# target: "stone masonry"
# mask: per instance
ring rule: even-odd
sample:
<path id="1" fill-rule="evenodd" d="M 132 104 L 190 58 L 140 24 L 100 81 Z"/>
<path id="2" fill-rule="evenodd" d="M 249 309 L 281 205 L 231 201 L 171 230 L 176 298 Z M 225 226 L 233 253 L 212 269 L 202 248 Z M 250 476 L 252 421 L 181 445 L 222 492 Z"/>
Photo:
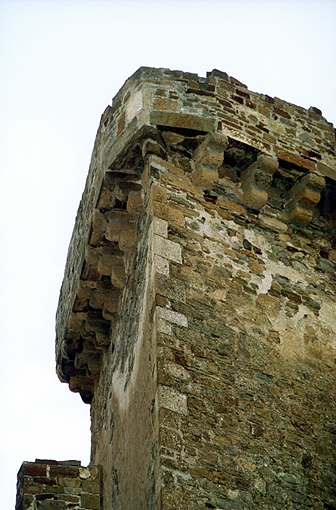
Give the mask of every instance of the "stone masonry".
<path id="1" fill-rule="evenodd" d="M 336 426 L 336 286 L 336 165 L 334 128 L 314 106 L 307 109 L 248 90 L 243 83 L 215 69 L 204 78 L 190 73 L 141 67 L 125 84 L 103 114 L 95 142 L 90 169 L 71 241 L 57 315 L 56 357 L 58 377 L 91 406 L 92 464 L 102 468 L 102 509 L 107 510 L 176 510 L 226 509 L 245 510 L 336 510 L 336 475 L 335 452 Z"/>
<path id="2" fill-rule="evenodd" d="M 82 467 L 79 461 L 67 461 L 43 460 L 37 459 L 34 463 L 30 462 L 24 462 L 21 467 L 18 474 L 17 497 L 15 510 L 70 510 L 74 509 L 91 510 L 100 510 L 101 506 L 100 470 L 94 466 L 88 468 Z"/>

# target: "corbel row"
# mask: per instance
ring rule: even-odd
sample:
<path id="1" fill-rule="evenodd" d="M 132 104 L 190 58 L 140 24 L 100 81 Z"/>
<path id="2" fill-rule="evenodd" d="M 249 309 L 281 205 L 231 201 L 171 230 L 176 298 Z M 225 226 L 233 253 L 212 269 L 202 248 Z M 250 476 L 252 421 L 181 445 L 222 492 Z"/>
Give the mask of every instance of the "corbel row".
<path id="1" fill-rule="evenodd" d="M 262 209 L 268 201 L 268 193 L 273 181 L 273 177 L 279 166 L 279 160 L 274 156 L 260 153 L 254 162 L 242 171 L 240 179 L 241 183 L 241 204 L 253 209 Z M 302 226 L 306 226 L 312 221 L 314 209 L 320 200 L 322 191 L 325 186 L 325 178 L 315 173 L 311 173 L 303 176 L 288 192 L 288 199 L 284 205 L 284 211 L 282 219 L 287 222 Z M 195 167 L 192 177 L 193 182 L 204 188 L 209 187 L 219 181 L 219 170 L 225 160 L 225 150 L 230 142 L 225 135 L 208 133 L 194 152 L 194 159 Z"/>
<path id="2" fill-rule="evenodd" d="M 84 402 L 90 402 L 93 394 L 93 387 L 99 373 L 102 354 L 109 348 L 111 340 L 111 328 L 118 314 L 120 296 L 127 280 L 128 254 L 137 247 L 138 219 L 144 208 L 143 176 L 139 178 L 139 171 L 134 171 L 128 164 L 127 171 L 119 168 L 106 173 L 97 204 L 92 219 L 91 232 L 85 254 L 80 281 L 77 289 L 62 348 L 63 352 L 61 368 L 63 380 L 67 380 L 72 391 L 80 392 Z M 242 171 L 240 179 L 241 202 L 248 207 L 254 209 L 261 209 L 267 204 L 269 189 L 279 165 L 278 159 L 271 155 L 259 154 L 256 160 Z M 225 135 L 208 133 L 193 153 L 194 170 L 191 176 L 192 180 L 203 188 L 212 187 L 219 179 L 219 170 L 223 163 L 229 142 Z M 306 175 L 289 190 L 283 216 L 286 221 L 306 226 L 311 220 L 314 208 L 319 201 L 325 182 L 323 177 L 313 173 Z M 140 148 L 143 160 L 151 153 L 166 159 L 165 146 L 160 136 L 152 136 L 143 137 Z"/>
<path id="3" fill-rule="evenodd" d="M 72 391 L 79 392 L 85 402 L 90 402 L 93 394 L 94 381 L 99 373 L 102 354 L 109 348 L 111 340 L 111 329 L 118 313 L 119 299 L 127 277 L 127 255 L 134 250 L 137 244 L 137 220 L 143 205 L 143 192 L 141 183 L 136 176 L 106 173 L 96 208 L 93 215 L 90 239 L 86 249 L 82 271 L 69 320 L 64 344 L 63 371 Z"/>
<path id="4" fill-rule="evenodd" d="M 61 349 L 61 362 L 58 368 L 62 380 L 68 381 L 70 390 L 79 392 L 84 402 L 90 403 L 93 396 L 94 384 L 99 374 L 103 353 L 110 347 L 113 325 L 117 319 L 121 294 L 128 278 L 129 256 L 136 249 L 138 233 L 138 220 L 144 205 L 144 177 L 139 169 L 138 152 L 144 160 L 148 154 L 154 154 L 165 158 L 165 149 L 158 131 L 144 131 L 128 150 L 122 164 L 118 163 L 106 172 L 95 210 L 92 217 L 90 236 L 86 248 L 80 280 L 76 292 L 71 313 L 68 321 L 66 334 Z M 135 158 L 134 151 L 138 151 Z"/>

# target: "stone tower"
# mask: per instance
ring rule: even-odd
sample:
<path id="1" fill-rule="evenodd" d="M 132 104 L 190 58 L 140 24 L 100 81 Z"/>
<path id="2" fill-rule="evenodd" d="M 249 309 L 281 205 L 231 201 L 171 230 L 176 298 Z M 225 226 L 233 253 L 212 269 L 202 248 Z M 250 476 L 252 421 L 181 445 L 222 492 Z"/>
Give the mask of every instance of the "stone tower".
<path id="1" fill-rule="evenodd" d="M 20 490 L 17 509 L 189 510 L 214 509 L 256 510 L 313 509 L 336 509 L 335 439 L 336 435 L 335 368 L 336 336 L 336 184 L 335 131 L 317 108 L 306 109 L 251 91 L 237 80 L 215 69 L 203 79 L 194 74 L 162 69 L 140 68 L 125 84 L 101 117 L 87 180 L 70 245 L 57 315 L 56 355 L 58 376 L 91 407 L 92 465 L 86 469 L 70 463 L 77 492 L 73 502 L 52 495 L 39 499 Z M 52 460 L 22 465 L 35 472 L 40 465 L 47 480 L 46 465 Z"/>

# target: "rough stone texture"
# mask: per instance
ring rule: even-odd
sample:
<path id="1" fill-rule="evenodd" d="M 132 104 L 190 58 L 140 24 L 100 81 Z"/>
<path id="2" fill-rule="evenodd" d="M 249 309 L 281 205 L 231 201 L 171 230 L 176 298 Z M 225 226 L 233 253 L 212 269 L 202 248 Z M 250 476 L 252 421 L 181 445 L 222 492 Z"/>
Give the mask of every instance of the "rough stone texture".
<path id="1" fill-rule="evenodd" d="M 101 477 L 100 470 L 97 466 L 82 467 L 80 461 L 66 461 L 44 460 L 37 459 L 35 462 L 24 462 L 18 472 L 16 510 L 102 510 L 101 501 Z"/>
<path id="2" fill-rule="evenodd" d="M 336 497 L 334 454 L 335 440 L 335 396 L 327 389 L 335 384 L 335 282 L 327 255 L 331 245 L 331 233 L 317 210 L 309 229 L 286 225 L 285 234 L 264 219 L 273 217 L 275 204 L 279 203 L 282 190 L 273 183 L 272 200 L 260 224 L 260 211 L 246 209 L 238 210 L 228 201 L 217 201 L 227 188 L 224 181 L 207 195 L 191 188 L 187 178 L 176 187 L 182 169 L 169 167 L 169 172 L 162 172 L 161 184 L 167 195 L 168 208 L 178 206 L 186 221 L 183 229 L 171 220 L 168 226 L 168 239 L 182 247 L 182 263 L 169 262 L 169 276 L 157 274 L 156 285 L 158 307 L 157 316 L 164 324 L 158 323 L 158 382 L 165 389 L 160 400 L 160 436 L 163 508 L 269 508 L 333 508 Z"/>
<path id="3" fill-rule="evenodd" d="M 126 254 L 125 261 L 127 280 L 119 304 L 118 313 L 114 320 L 110 347 L 105 354 L 102 363 L 100 376 L 96 383 L 91 409 L 92 423 L 92 456 L 103 468 L 104 490 L 104 508 L 131 508 L 142 509 L 159 508 L 160 487 L 159 482 L 158 409 L 156 363 L 156 341 L 154 319 L 155 310 L 153 228 L 149 190 L 150 181 L 145 170 L 143 180 L 144 208 L 138 228 L 141 232 L 137 249 Z"/>
<path id="4" fill-rule="evenodd" d="M 104 508 L 148 510 L 193 509 L 336 509 L 336 474 L 334 458 L 336 409 L 335 396 L 335 259 L 336 178 L 335 131 L 316 108 L 305 109 L 255 92 L 216 69 L 203 78 L 178 71 L 141 68 L 128 80 L 102 116 L 86 186 L 71 241 L 57 316 L 56 356 L 58 376 L 91 405 L 92 433 L 92 463 L 102 466 Z"/>

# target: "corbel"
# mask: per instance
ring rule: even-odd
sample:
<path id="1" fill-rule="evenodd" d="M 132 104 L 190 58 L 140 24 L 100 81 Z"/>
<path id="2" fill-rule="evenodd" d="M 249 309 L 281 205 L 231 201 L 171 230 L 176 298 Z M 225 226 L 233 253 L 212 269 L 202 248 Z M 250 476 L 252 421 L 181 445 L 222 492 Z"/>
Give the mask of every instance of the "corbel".
<path id="1" fill-rule="evenodd" d="M 302 226 L 306 226 L 311 222 L 313 215 L 315 206 L 317 205 L 320 200 L 322 191 L 325 186 L 325 178 L 315 173 L 307 174 L 297 182 L 294 185 L 288 192 L 288 200 L 285 206 L 285 214 L 284 214 L 286 221 Z"/>
<path id="2" fill-rule="evenodd" d="M 259 154 L 256 161 L 254 162 L 242 172 L 241 176 L 242 196 L 241 200 L 243 204 L 254 209 L 261 209 L 267 203 L 268 197 L 268 190 L 270 187 L 273 179 L 273 175 L 278 168 L 279 164 L 278 160 L 276 157 L 264 154 Z"/>
<path id="3" fill-rule="evenodd" d="M 203 188 L 211 186 L 219 180 L 219 175 L 218 171 L 224 160 L 224 152 L 228 144 L 228 137 L 219 133 L 208 133 L 198 147 L 195 149 L 194 154 L 195 169 L 192 175 L 192 181 Z"/>

